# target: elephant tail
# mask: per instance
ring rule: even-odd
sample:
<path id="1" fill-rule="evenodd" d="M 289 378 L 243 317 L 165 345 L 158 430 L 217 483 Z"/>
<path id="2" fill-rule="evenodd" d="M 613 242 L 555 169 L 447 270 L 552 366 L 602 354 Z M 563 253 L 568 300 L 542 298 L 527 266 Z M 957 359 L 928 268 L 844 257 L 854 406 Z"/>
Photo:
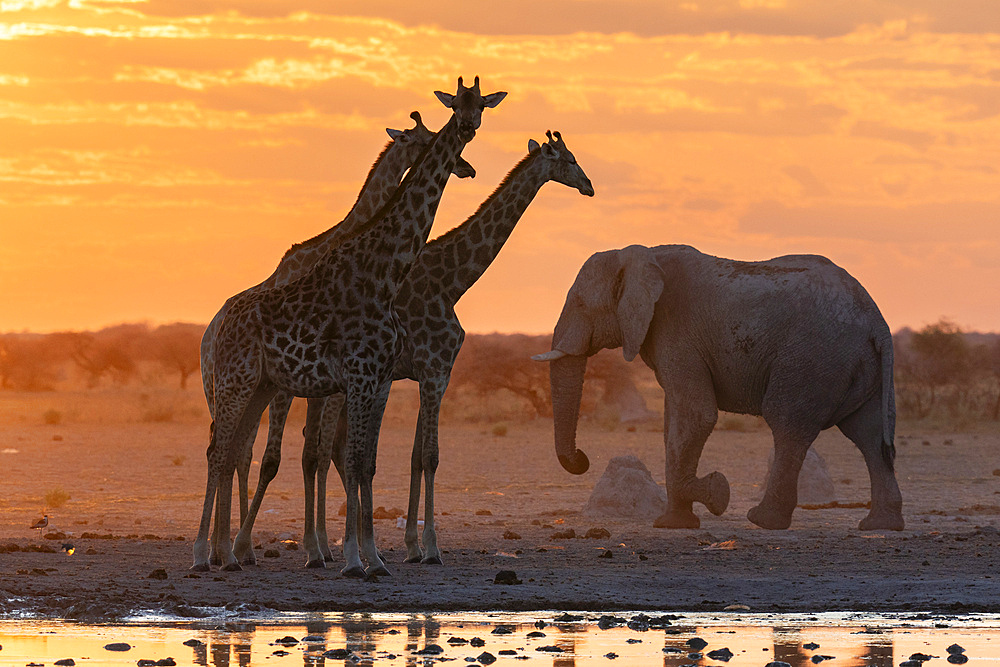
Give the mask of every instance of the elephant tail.
<path id="1" fill-rule="evenodd" d="M 894 469 L 895 450 L 894 441 L 894 435 L 896 416 L 893 371 L 894 361 L 893 344 L 891 334 L 887 332 L 885 334 L 877 335 L 873 341 L 875 348 L 879 355 L 881 370 L 881 399 L 882 433 L 881 454 L 890 471 Z"/>

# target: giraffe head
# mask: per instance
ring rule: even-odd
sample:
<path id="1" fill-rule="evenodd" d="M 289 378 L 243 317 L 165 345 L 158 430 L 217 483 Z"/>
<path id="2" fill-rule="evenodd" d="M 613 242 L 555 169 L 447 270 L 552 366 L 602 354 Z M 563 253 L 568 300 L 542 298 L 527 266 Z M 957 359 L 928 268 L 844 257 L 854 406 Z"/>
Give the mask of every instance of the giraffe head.
<path id="1" fill-rule="evenodd" d="M 419 112 L 413 111 L 409 116 L 415 121 L 415 127 L 405 130 L 386 128 L 386 132 L 392 140 L 392 145 L 388 148 L 395 153 L 403 164 L 412 166 L 435 136 L 423 123 Z M 474 167 L 459 156 L 452 171 L 454 175 L 460 178 L 475 177 L 476 171 Z"/>
<path id="2" fill-rule="evenodd" d="M 473 139 L 476 131 L 481 126 L 481 115 L 484 108 L 492 108 L 498 105 L 508 93 L 504 92 L 496 92 L 483 96 L 480 91 L 478 75 L 476 76 L 473 87 L 464 87 L 462 76 L 458 78 L 457 93 L 453 95 L 439 91 L 435 91 L 435 95 L 448 108 L 453 110 L 458 122 L 459 137 L 467 143 Z"/>
<path id="3" fill-rule="evenodd" d="M 548 141 L 540 145 L 532 139 L 528 143 L 529 153 L 536 151 L 540 152 L 538 159 L 545 160 L 549 179 L 577 189 L 582 194 L 588 196 L 594 196 L 594 190 L 591 182 L 577 162 L 574 155 L 568 150 L 559 132 L 546 131 Z"/>

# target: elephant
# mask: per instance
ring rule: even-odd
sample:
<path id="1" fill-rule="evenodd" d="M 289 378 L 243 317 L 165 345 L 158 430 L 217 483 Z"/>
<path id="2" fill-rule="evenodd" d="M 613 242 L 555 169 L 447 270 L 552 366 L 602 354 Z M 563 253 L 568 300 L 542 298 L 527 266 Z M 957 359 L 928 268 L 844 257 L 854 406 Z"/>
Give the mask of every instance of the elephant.
<path id="1" fill-rule="evenodd" d="M 692 502 L 702 503 L 712 514 L 721 515 L 729 505 L 730 483 L 719 471 L 697 478 L 698 461 L 721 410 L 763 417 L 773 433 L 774 455 L 763 499 L 746 514 L 750 522 L 767 529 L 788 529 L 797 500 L 797 480 L 805 455 L 820 431 L 836 426 L 861 450 L 871 479 L 871 509 L 859 525 L 859 530 L 903 530 L 902 500 L 894 472 L 895 409 L 892 335 L 875 302 L 857 280 L 830 260 L 818 255 L 790 255 L 753 263 L 710 256 L 686 245 L 635 246 L 595 253 L 581 267 L 553 331 L 552 350 L 532 358 L 549 363 L 556 455 L 569 473 L 582 474 L 590 467 L 587 455 L 576 447 L 576 432 L 587 358 L 601 350 L 621 347 L 627 362 L 640 355 L 664 390 L 667 509 L 653 524 L 665 528 L 699 528 Z"/>

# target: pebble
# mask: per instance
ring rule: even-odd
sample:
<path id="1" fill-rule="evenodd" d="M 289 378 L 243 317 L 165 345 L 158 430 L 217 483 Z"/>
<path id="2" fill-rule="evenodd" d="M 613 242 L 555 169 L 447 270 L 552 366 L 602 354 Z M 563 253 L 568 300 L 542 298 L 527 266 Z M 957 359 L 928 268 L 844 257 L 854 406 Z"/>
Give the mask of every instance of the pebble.
<path id="1" fill-rule="evenodd" d="M 302 638 L 301 641 L 305 643 L 321 643 L 325 641 L 325 638 L 322 636 L 313 635 L 309 635 Z"/>
<path id="2" fill-rule="evenodd" d="M 503 585 L 514 585 L 521 584 L 522 580 L 518 579 L 515 571 L 511 570 L 502 570 L 495 575 L 494 584 Z"/>
<path id="3" fill-rule="evenodd" d="M 615 659 L 620 656 L 614 652 L 610 652 L 606 654 L 605 653 L 604 657 L 611 660 Z"/>
<path id="4" fill-rule="evenodd" d="M 470 643 L 465 638 L 459 637 L 450 637 L 447 641 L 448 644 L 453 645 L 463 645 Z"/>
<path id="5" fill-rule="evenodd" d="M 280 551 L 275 548 L 267 548 L 262 555 L 266 558 L 280 558 Z"/>
<path id="6" fill-rule="evenodd" d="M 669 654 L 679 654 L 684 652 L 681 649 L 674 647 L 663 647 L 662 652 Z"/>
<path id="7" fill-rule="evenodd" d="M 961 646 L 957 644 L 953 644 L 946 648 L 947 653 L 952 654 L 961 654 L 965 652 L 965 649 Z"/>
<path id="8" fill-rule="evenodd" d="M 817 664 L 825 660 L 833 659 L 835 657 L 833 656 L 821 655 L 817 654 L 811 657 L 810 659 L 813 664 Z"/>
<path id="9" fill-rule="evenodd" d="M 609 550 L 605 550 L 597 557 L 602 558 L 606 558 L 608 559 L 613 558 L 613 552 Z"/>
<path id="10" fill-rule="evenodd" d="M 484 652 L 477 656 L 476 659 L 479 662 L 484 665 L 488 665 L 496 662 L 497 658 L 489 652 Z"/>
<path id="11" fill-rule="evenodd" d="M 475 637 L 469 641 L 471 646 L 476 647 L 480 647 L 485 646 L 485 642 L 482 638 Z"/>
<path id="12" fill-rule="evenodd" d="M 280 657 L 290 655 L 290 652 L 286 651 L 282 649 L 274 650 L 271 654 Z"/>
<path id="13" fill-rule="evenodd" d="M 510 649 L 499 650 L 498 653 L 500 655 L 517 655 L 517 651 Z"/>
<path id="14" fill-rule="evenodd" d="M 122 652 L 130 650 L 132 647 L 128 643 L 120 642 L 106 644 L 104 647 L 105 650 Z"/>
<path id="15" fill-rule="evenodd" d="M 554 645 L 548 645 L 546 646 L 541 646 L 536 648 L 536 651 L 557 653 L 561 653 L 565 651 L 561 647 Z"/>
<path id="16" fill-rule="evenodd" d="M 150 572 L 147 578 L 151 579 L 160 580 L 165 580 L 168 578 L 168 574 L 164 568 L 157 568 Z"/>
<path id="17" fill-rule="evenodd" d="M 55 661 L 55 665 L 62 667 L 72 667 L 76 664 L 74 659 L 70 658 L 65 658 L 67 659 L 62 659 Z"/>
<path id="18" fill-rule="evenodd" d="M 182 645 L 193 647 L 205 646 L 205 643 L 195 638 L 184 641 Z"/>
<path id="19" fill-rule="evenodd" d="M 503 539 L 508 540 L 518 540 L 522 539 L 521 535 L 514 531 L 507 529 L 503 534 Z"/>
<path id="20" fill-rule="evenodd" d="M 812 642 L 801 645 L 803 648 L 809 650 L 814 650 L 820 647 L 820 645 L 816 643 Z"/>
<path id="21" fill-rule="evenodd" d="M 933 656 L 918 652 L 910 655 L 909 660 L 924 662 L 936 657 L 937 656 Z"/>
<path id="22" fill-rule="evenodd" d="M 899 667 L 922 667 L 922 662 L 918 660 L 906 660 L 899 663 Z"/>
<path id="23" fill-rule="evenodd" d="M 529 638 L 533 638 L 544 637 L 547 635 L 545 633 L 538 631 L 531 631 L 533 632 L 529 632 L 526 636 Z"/>
<path id="24" fill-rule="evenodd" d="M 607 529 L 600 527 L 596 527 L 588 530 L 584 537 L 587 539 L 608 539 L 611 537 L 611 533 Z"/>
<path id="25" fill-rule="evenodd" d="M 696 651 L 700 650 L 706 647 L 709 644 L 703 638 L 695 637 L 687 640 L 686 645 L 690 648 Z"/>
<path id="26" fill-rule="evenodd" d="M 690 660 L 695 661 L 701 660 L 703 656 L 703 654 L 699 652 L 692 652 L 687 654 L 687 658 Z"/>
<path id="27" fill-rule="evenodd" d="M 631 644 L 635 644 L 642 643 L 642 639 L 632 638 L 628 638 L 627 640 L 626 638 L 626 643 Z"/>
<path id="28" fill-rule="evenodd" d="M 290 636 L 286 636 L 281 638 L 274 641 L 273 644 L 281 645 L 286 646 L 292 646 L 299 643 L 296 638 Z"/>

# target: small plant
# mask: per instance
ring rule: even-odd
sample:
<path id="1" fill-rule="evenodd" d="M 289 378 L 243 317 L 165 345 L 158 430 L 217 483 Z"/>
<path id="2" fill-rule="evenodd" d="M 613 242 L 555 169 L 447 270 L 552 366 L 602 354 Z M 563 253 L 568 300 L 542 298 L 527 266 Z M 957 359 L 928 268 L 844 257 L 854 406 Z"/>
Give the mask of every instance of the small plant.
<path id="1" fill-rule="evenodd" d="M 46 492 L 43 498 L 46 507 L 55 508 L 61 508 L 71 497 L 69 493 L 68 493 L 60 487 L 57 487 Z"/>
<path id="2" fill-rule="evenodd" d="M 497 437 L 503 437 L 507 435 L 508 431 L 508 425 L 505 423 L 497 423 L 492 428 L 492 434 Z"/>
<path id="3" fill-rule="evenodd" d="M 171 458 L 172 465 L 177 466 L 182 466 L 186 459 L 185 455 L 176 455 Z"/>
<path id="4" fill-rule="evenodd" d="M 60 411 L 50 408 L 43 413 L 43 420 L 46 425 L 57 425 L 61 424 L 62 418 L 62 414 Z"/>
<path id="5" fill-rule="evenodd" d="M 174 421 L 175 413 L 173 407 L 167 406 L 154 406 L 145 410 L 141 416 L 141 420 L 146 423 L 165 423 Z"/>

